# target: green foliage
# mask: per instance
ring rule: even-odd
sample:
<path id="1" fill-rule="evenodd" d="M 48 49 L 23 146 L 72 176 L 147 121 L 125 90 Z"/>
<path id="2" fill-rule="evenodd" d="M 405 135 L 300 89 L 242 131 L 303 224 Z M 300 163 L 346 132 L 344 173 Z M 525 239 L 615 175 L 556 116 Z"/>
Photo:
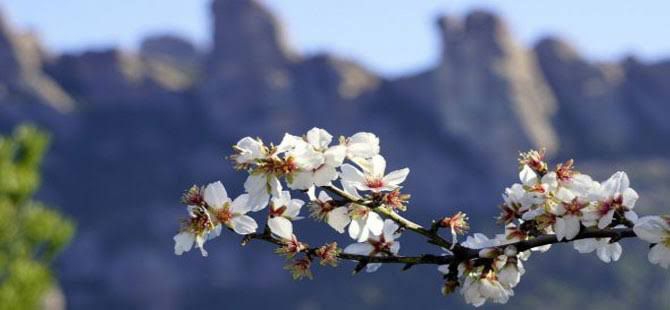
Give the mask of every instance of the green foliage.
<path id="1" fill-rule="evenodd" d="M 74 226 L 71 220 L 64 217 L 54 210 L 46 208 L 43 204 L 32 200 L 32 196 L 39 187 L 40 181 L 40 167 L 43 156 L 48 145 L 49 138 L 47 134 L 31 126 L 19 126 L 11 137 L 0 136 L 0 309 L 37 309 L 43 295 L 53 284 L 53 278 L 48 265 L 70 240 L 74 232 Z"/>

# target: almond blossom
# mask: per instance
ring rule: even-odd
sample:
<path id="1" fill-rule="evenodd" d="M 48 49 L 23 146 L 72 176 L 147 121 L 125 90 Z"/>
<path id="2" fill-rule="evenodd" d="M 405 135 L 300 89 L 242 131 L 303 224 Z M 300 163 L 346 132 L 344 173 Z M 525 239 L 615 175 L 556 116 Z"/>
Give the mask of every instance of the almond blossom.
<path id="1" fill-rule="evenodd" d="M 250 137 L 245 137 L 238 141 L 236 145 L 232 146 L 236 153 L 230 157 L 239 165 L 249 165 L 255 163 L 257 161 L 266 157 L 268 152 L 267 148 L 265 147 L 260 139 L 254 139 Z"/>
<path id="2" fill-rule="evenodd" d="M 670 218 L 657 216 L 646 216 L 639 219 L 633 229 L 636 235 L 641 239 L 653 244 L 647 257 L 652 264 L 657 264 L 666 269 L 670 266 Z"/>
<path id="3" fill-rule="evenodd" d="M 371 133 L 367 132 L 359 132 L 350 137 L 343 140 L 341 145 L 344 145 L 346 149 L 346 157 L 354 161 L 358 159 L 368 159 L 374 156 L 379 154 L 380 149 L 379 142 L 379 138 L 375 135 Z"/>
<path id="4" fill-rule="evenodd" d="M 250 211 L 250 205 L 248 204 L 249 194 L 242 194 L 233 201 L 229 198 L 224 186 L 220 181 L 207 185 L 204 191 L 204 200 L 207 205 L 209 211 L 215 224 L 222 224 L 232 229 L 237 233 L 243 235 L 255 232 L 258 226 L 255 220 L 245 214 Z"/>
<path id="5" fill-rule="evenodd" d="M 400 243 L 396 239 L 400 238 L 400 233 L 398 233 L 399 226 L 391 220 L 388 219 L 383 222 L 383 232 L 375 236 L 371 236 L 364 242 L 355 243 L 348 246 L 344 249 L 344 253 L 371 256 L 396 256 L 400 247 Z M 375 272 L 382 264 L 378 263 L 371 263 L 366 266 L 366 272 Z"/>
<path id="6" fill-rule="evenodd" d="M 402 169 L 393 171 L 385 176 L 386 163 L 385 159 L 380 155 L 375 155 L 370 159 L 359 163 L 364 171 L 362 171 L 350 164 L 345 164 L 341 166 L 342 174 L 342 181 L 351 184 L 357 189 L 363 191 L 371 191 L 376 193 L 383 191 L 391 191 L 400 187 L 400 185 L 406 178 L 409 173 L 409 168 Z"/>
<path id="7" fill-rule="evenodd" d="M 618 261 L 622 253 L 622 247 L 618 242 L 610 243 L 611 238 L 592 238 L 588 239 L 575 240 L 573 243 L 574 248 L 580 253 L 584 254 L 589 253 L 596 251 L 598 258 L 602 261 L 606 263 L 614 262 Z"/>
<path id="8" fill-rule="evenodd" d="M 351 238 L 360 242 L 367 240 L 370 235 L 378 235 L 382 233 L 384 222 L 381 216 L 368 207 L 366 206 L 355 203 L 348 203 L 349 216 L 351 220 L 349 226 L 348 233 Z M 362 198 L 352 183 L 342 182 L 343 190 L 350 196 L 357 200 L 361 200 Z"/>
<path id="9" fill-rule="evenodd" d="M 626 173 L 620 171 L 613 175 L 600 186 L 599 190 L 595 195 L 599 203 L 584 216 L 587 221 L 597 221 L 597 227 L 601 229 L 609 226 L 613 221 L 615 213 L 622 215 L 628 220 L 634 223 L 637 221 L 637 214 L 632 210 L 639 197 L 636 191 L 629 187 L 629 179 Z"/>
<path id="10" fill-rule="evenodd" d="M 319 186 L 325 186 L 337 179 L 339 174 L 336 169 L 343 163 L 346 153 L 346 148 L 342 145 L 329 146 L 333 138 L 327 131 L 315 127 L 306 133 L 306 143 L 300 147 L 310 149 L 304 152 L 319 159 L 313 161 L 320 164 L 300 166 L 298 170 L 291 178 L 288 186 L 292 189 L 307 189 L 314 185 Z"/>
<path id="11" fill-rule="evenodd" d="M 301 208 L 304 204 L 303 200 L 295 199 L 291 199 L 290 192 L 286 191 L 282 191 L 277 196 L 273 197 L 270 206 L 269 218 L 267 224 L 273 234 L 285 240 L 291 240 L 293 235 L 293 228 L 292 221 L 300 219 L 299 214 Z"/>
<path id="12" fill-rule="evenodd" d="M 189 218 L 185 220 L 179 233 L 172 238 L 175 242 L 174 250 L 176 255 L 181 255 L 185 252 L 190 251 L 195 242 L 195 246 L 200 249 L 202 256 L 207 256 L 208 252 L 203 248 L 206 241 L 219 236 L 221 232 L 221 225 L 215 225 L 206 209 L 201 206 L 188 206 Z"/>
<path id="13" fill-rule="evenodd" d="M 488 299 L 495 303 L 506 303 L 514 294 L 511 288 L 504 286 L 498 279 L 496 274 L 492 269 L 487 272 L 483 272 L 481 266 L 473 271 L 467 272 L 461 291 L 465 299 L 466 303 L 470 304 L 476 307 L 483 305 Z"/>
<path id="14" fill-rule="evenodd" d="M 308 192 L 311 201 L 310 205 L 311 209 L 311 216 L 314 218 L 325 222 L 334 229 L 340 233 L 344 233 L 345 227 L 351 222 L 351 218 L 349 216 L 349 211 L 347 206 L 337 206 L 331 197 L 324 191 L 320 191 L 318 198 L 314 195 L 314 186 Z"/>

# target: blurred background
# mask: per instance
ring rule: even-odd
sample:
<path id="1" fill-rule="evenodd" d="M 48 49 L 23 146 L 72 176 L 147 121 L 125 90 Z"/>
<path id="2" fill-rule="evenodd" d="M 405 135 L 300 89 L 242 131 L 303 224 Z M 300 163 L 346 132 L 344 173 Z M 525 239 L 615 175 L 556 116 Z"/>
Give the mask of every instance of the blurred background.
<path id="1" fill-rule="evenodd" d="M 13 130 L 26 121 L 50 132 L 51 144 L 41 166 L 41 186 L 34 197 L 66 217 L 63 231 L 38 235 L 57 239 L 54 248 L 61 248 L 77 225 L 72 240 L 57 259 L 43 262 L 52 266 L 54 280 L 45 299 L 49 309 L 197 309 L 207 307 L 230 309 L 273 307 L 277 309 L 444 309 L 464 306 L 462 297 L 440 295 L 441 277 L 433 267 L 417 267 L 402 273 L 397 266 L 386 266 L 376 273 L 351 276 L 352 263 L 335 269 L 315 268 L 315 280 L 293 282 L 267 244 L 253 243 L 241 250 L 238 237 L 228 233 L 208 244 L 208 259 L 196 253 L 175 257 L 172 239 L 186 210 L 178 203 L 181 192 L 190 186 L 221 179 L 233 195 L 241 194 L 243 178 L 225 158 L 238 138 L 249 135 L 277 142 L 285 131 L 298 135 L 317 125 L 339 136 L 367 130 L 379 134 L 390 169 L 411 167 L 405 190 L 413 195 L 407 216 L 421 223 L 462 210 L 471 215 L 473 231 L 493 233 L 503 230 L 493 224 L 504 188 L 517 180 L 517 154 L 532 147 L 545 147 L 555 163 L 575 157 L 577 168 L 601 180 L 618 170 L 626 170 L 640 196 L 637 213 L 668 213 L 670 170 L 670 41 L 666 40 L 670 4 L 662 0 L 619 3 L 604 1 L 376 1 L 221 0 L 165 1 L 4 0 L 0 2 L 0 131 L 8 143 L 5 170 L 0 170 L 0 205 L 31 205 L 39 165 L 33 157 L 28 168 L 10 175 L 6 167 L 23 167 L 17 155 L 46 144 L 44 134 L 29 127 Z M 670 278 L 667 271 L 647 263 L 645 244 L 624 241 L 624 255 L 618 264 L 602 264 L 595 255 L 579 255 L 568 245 L 555 246 L 551 253 L 533 255 L 514 299 L 496 309 L 561 309 L 575 307 L 587 309 L 667 309 L 670 304 Z M 298 230 L 311 245 L 336 240 L 343 246 L 351 241 L 307 220 Z M 435 251 L 420 239 L 405 233 L 402 254 Z M 14 180 L 24 173 L 30 178 L 24 187 L 3 187 L 2 179 Z M 2 250 L 14 242 L 0 236 Z M 16 222 L 2 220 L 0 231 Z"/>

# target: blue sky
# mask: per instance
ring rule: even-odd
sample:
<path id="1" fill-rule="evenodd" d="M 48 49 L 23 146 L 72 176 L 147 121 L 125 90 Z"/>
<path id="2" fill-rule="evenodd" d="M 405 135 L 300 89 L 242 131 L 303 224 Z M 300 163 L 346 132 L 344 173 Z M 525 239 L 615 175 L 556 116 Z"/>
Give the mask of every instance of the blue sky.
<path id="1" fill-rule="evenodd" d="M 504 16 L 516 37 L 528 45 L 547 34 L 557 34 L 569 40 L 586 56 L 594 59 L 611 60 L 633 53 L 646 60 L 656 60 L 670 56 L 670 39 L 667 34 L 670 27 L 670 0 L 613 1 L 597 0 L 538 1 L 534 0 L 346 0 L 261 0 L 273 10 L 285 24 L 290 41 L 295 48 L 305 53 L 313 53 L 325 50 L 357 60 L 373 70 L 390 76 L 394 76 L 420 70 L 434 63 L 438 57 L 439 45 L 433 19 L 440 14 L 452 14 L 461 15 L 473 8 L 489 8 Z M 186 36 L 203 45 L 208 44 L 209 32 L 208 0 L 117 0 L 113 1 L 71 0 L 0 0 L 0 6 L 13 23 L 24 29 L 36 30 L 48 48 L 54 51 L 69 51 L 95 47 L 118 45 L 131 49 L 136 47 L 143 36 L 153 33 L 174 32 Z"/>

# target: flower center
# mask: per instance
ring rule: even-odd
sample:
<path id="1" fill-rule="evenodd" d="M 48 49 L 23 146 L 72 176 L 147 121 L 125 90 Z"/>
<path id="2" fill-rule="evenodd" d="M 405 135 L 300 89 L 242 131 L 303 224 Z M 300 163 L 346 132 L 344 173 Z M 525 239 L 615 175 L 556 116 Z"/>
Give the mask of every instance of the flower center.
<path id="1" fill-rule="evenodd" d="M 566 208 L 566 214 L 578 216 L 582 216 L 582 214 L 581 210 L 585 208 L 588 205 L 585 203 L 580 203 L 577 198 L 574 198 L 570 203 L 564 204 L 565 210 Z"/>
<path id="2" fill-rule="evenodd" d="M 383 253 L 384 254 L 391 254 L 390 250 L 391 246 L 392 243 L 388 242 L 386 242 L 384 237 L 383 234 L 379 237 L 379 240 L 369 239 L 368 241 L 373 247 L 374 248 L 371 254 L 372 255 Z"/>
<path id="3" fill-rule="evenodd" d="M 277 176 L 282 176 L 289 175 L 296 171 L 298 168 L 295 162 L 294 158 L 289 156 L 288 158 L 282 160 L 282 159 L 275 157 L 268 157 L 264 159 L 259 167 L 263 171 L 268 174 L 271 174 Z"/>
<path id="4" fill-rule="evenodd" d="M 197 235 L 201 235 L 206 232 L 212 230 L 214 226 L 212 222 L 209 217 L 204 210 L 199 210 L 194 212 L 196 216 L 189 218 L 186 222 L 186 230 L 190 231 Z"/>
<path id="5" fill-rule="evenodd" d="M 366 185 L 370 188 L 375 189 L 382 188 L 384 185 L 383 180 L 379 178 L 368 178 L 366 181 Z"/>
<path id="6" fill-rule="evenodd" d="M 622 208 L 623 199 L 621 195 L 617 195 L 615 198 L 606 200 L 606 201 L 600 203 L 598 209 L 600 215 L 604 215 L 608 213 L 612 209 L 616 210 Z"/>
<path id="7" fill-rule="evenodd" d="M 229 224 L 233 217 L 233 214 L 231 208 L 227 205 L 226 204 L 223 208 L 216 210 L 215 216 L 219 222 L 220 222 L 226 225 Z"/>
<path id="8" fill-rule="evenodd" d="M 287 208 L 286 206 L 281 206 L 283 207 L 275 208 L 274 207 L 270 208 L 269 216 L 271 217 L 278 217 L 283 215 Z"/>
<path id="9" fill-rule="evenodd" d="M 661 242 L 664 246 L 670 248 L 670 234 L 666 233 L 666 236 Z"/>

